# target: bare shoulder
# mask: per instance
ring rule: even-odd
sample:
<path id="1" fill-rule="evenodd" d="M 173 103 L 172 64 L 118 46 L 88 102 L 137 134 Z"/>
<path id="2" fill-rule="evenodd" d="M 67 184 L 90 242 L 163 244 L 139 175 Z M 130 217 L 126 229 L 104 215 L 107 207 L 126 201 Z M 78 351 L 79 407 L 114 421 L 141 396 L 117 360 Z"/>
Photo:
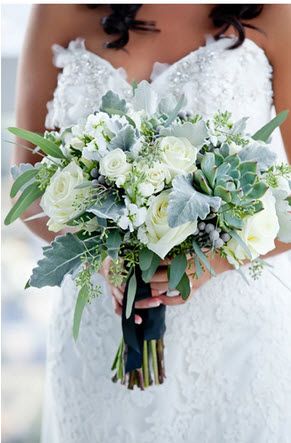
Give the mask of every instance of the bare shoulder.
<path id="1" fill-rule="evenodd" d="M 47 46 L 56 43 L 66 46 L 70 40 L 80 37 L 85 37 L 90 34 L 97 31 L 100 26 L 99 23 L 100 10 L 90 10 L 85 4 L 38 4 L 32 6 L 32 9 L 30 21 L 28 29 L 28 34 L 33 33 L 39 43 L 39 44 Z"/>
<path id="2" fill-rule="evenodd" d="M 291 4 L 265 4 L 262 12 L 256 20 L 256 26 L 263 31 L 264 35 L 262 39 L 262 45 L 271 60 L 282 51 L 288 50 L 290 55 L 291 27 Z"/>

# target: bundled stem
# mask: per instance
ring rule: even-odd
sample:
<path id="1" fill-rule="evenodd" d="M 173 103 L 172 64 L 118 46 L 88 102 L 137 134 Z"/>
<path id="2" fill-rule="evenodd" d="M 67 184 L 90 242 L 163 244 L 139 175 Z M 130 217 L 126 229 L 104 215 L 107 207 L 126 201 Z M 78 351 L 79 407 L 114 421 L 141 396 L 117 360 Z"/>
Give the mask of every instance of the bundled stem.
<path id="1" fill-rule="evenodd" d="M 145 340 L 143 346 L 143 358 L 142 367 L 134 370 L 126 374 L 124 369 L 126 360 L 127 348 L 123 339 L 117 351 L 112 367 L 112 370 L 117 370 L 112 378 L 113 383 L 119 381 L 123 384 L 127 384 L 128 389 L 134 389 L 135 384 L 142 390 L 150 386 L 153 382 L 157 385 L 162 384 L 165 378 L 164 351 L 164 343 L 162 338 L 157 340 Z"/>

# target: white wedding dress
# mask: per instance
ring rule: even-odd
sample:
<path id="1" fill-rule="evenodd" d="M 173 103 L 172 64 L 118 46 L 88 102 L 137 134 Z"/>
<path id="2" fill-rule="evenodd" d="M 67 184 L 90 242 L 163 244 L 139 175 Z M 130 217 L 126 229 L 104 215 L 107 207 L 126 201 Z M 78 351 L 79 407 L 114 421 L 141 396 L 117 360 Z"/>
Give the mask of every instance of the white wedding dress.
<path id="1" fill-rule="evenodd" d="M 201 287 L 187 304 L 167 309 L 166 356 L 167 379 L 163 385 L 151 387 L 143 392 L 138 390 L 130 391 L 123 386 L 112 383 L 110 368 L 121 334 L 120 319 L 113 313 L 111 296 L 105 282 L 99 278 L 103 286 L 103 295 L 86 307 L 78 341 L 74 342 L 72 335 L 72 319 L 77 292 L 70 277 L 65 278 L 61 294 L 55 302 L 49 331 L 47 365 L 47 385 L 42 443 L 291 443 L 291 292 L 287 288 L 290 281 L 289 255 L 285 253 L 267 260 L 274 267 L 264 271 L 262 277 L 248 285 L 235 269 L 220 275 Z M 172 95 L 178 98 L 184 90 L 188 99 L 188 108 L 209 117 L 217 110 L 231 110 L 234 119 L 249 115 L 248 127 L 251 133 L 270 120 L 272 104 L 272 69 L 264 51 L 248 38 L 239 49 L 226 50 L 232 41 L 224 38 L 218 41 L 211 40 L 172 65 L 155 64 L 152 77 L 152 86 L 161 97 Z M 48 105 L 47 127 L 67 127 L 83 119 L 96 108 L 103 93 L 110 88 L 130 100 L 131 88 L 123 69 L 116 69 L 108 62 L 87 50 L 82 39 L 76 39 L 66 49 L 54 45 L 54 62 L 62 70 L 53 99 Z M 284 160 L 283 146 L 279 138 L 274 138 L 273 148 Z M 242 271 L 248 277 L 247 265 Z"/>

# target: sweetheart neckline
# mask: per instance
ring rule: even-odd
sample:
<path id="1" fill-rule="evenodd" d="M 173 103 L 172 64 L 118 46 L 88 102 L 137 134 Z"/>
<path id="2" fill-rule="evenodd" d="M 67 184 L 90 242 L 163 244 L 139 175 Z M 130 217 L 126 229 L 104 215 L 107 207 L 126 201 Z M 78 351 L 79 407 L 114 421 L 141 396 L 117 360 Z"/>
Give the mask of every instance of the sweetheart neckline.
<path id="1" fill-rule="evenodd" d="M 207 50 L 213 45 L 223 42 L 224 43 L 236 38 L 234 35 L 230 36 L 226 36 L 216 41 L 213 36 L 209 35 L 205 39 L 205 43 L 197 48 L 189 52 L 174 62 L 169 64 L 157 61 L 153 63 L 150 78 L 141 80 L 138 82 L 146 81 L 153 85 L 165 75 L 168 74 L 176 68 L 180 64 L 186 61 L 191 57 Z M 128 87 L 132 87 L 132 83 L 128 82 L 128 74 L 125 68 L 121 66 L 120 67 L 116 67 L 110 62 L 96 53 L 90 50 L 86 46 L 86 39 L 79 37 L 69 42 L 69 45 L 74 42 L 82 44 L 80 49 L 106 66 L 114 73 L 118 75 L 119 79 L 125 83 Z M 265 50 L 252 40 L 246 37 L 243 43 L 238 49 L 246 47 L 247 45 L 251 47 L 262 54 L 270 68 L 273 69 Z M 164 69 L 154 79 L 153 76 L 156 65 L 163 65 Z"/>

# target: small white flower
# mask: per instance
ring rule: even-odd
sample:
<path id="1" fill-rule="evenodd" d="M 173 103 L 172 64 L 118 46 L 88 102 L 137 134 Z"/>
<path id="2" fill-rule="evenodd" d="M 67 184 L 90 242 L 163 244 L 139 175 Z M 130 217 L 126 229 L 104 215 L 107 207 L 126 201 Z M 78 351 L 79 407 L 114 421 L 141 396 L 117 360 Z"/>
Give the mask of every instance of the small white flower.
<path id="1" fill-rule="evenodd" d="M 140 226 L 144 223 L 146 217 L 147 211 L 148 210 L 144 207 L 139 208 L 138 206 L 132 203 L 130 203 L 128 199 L 125 199 L 125 202 L 126 206 L 124 210 L 124 214 L 119 218 L 118 224 L 121 228 L 125 230 L 129 229 L 131 233 L 135 230 L 133 229 L 136 228 Z"/>
<path id="2" fill-rule="evenodd" d="M 155 190 L 154 186 L 150 183 L 141 183 L 138 188 L 140 193 L 143 197 L 147 197 L 151 196 L 154 192 Z"/>

